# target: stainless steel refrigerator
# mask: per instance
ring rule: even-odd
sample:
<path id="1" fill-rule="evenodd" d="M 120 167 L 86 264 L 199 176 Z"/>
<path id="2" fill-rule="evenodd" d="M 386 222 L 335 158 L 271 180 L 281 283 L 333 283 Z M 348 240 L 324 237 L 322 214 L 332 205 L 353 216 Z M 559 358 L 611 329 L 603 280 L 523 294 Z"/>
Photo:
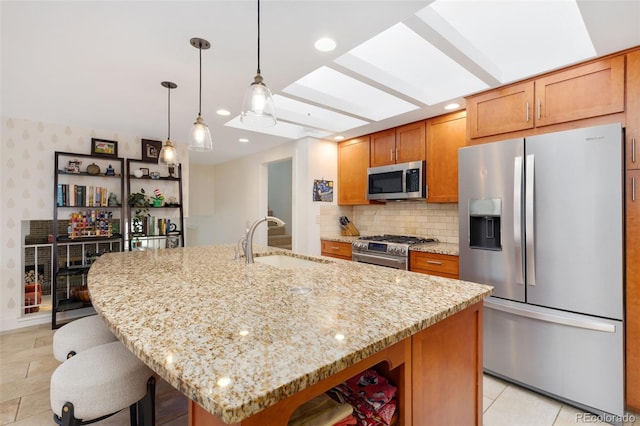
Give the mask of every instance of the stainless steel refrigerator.
<path id="1" fill-rule="evenodd" d="M 624 413 L 623 338 L 623 135 L 620 123 L 509 140 L 459 149 L 459 191 L 460 279 L 494 285 L 493 295 L 484 302 L 484 367 L 487 372 L 550 395 L 592 412 L 613 415 L 605 418 L 615 424 Z"/>

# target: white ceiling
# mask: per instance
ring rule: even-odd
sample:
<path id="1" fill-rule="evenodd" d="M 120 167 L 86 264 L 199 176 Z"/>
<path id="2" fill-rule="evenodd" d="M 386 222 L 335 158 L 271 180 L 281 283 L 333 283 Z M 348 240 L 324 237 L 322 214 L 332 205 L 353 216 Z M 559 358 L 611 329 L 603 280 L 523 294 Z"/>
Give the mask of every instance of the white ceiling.
<path id="1" fill-rule="evenodd" d="M 463 96 L 597 56 L 640 45 L 640 0 L 543 0 L 521 1 L 512 0 L 365 1 L 261 0 L 261 72 L 274 94 L 279 124 L 259 132 L 246 129 L 238 119 L 244 93 L 256 72 L 256 0 L 210 1 L 4 1 L 0 2 L 1 34 L 1 114 L 131 134 L 163 141 L 167 135 L 167 90 L 159 84 L 166 79 L 179 85 L 171 94 L 171 140 L 183 143 L 198 112 L 198 51 L 188 43 L 193 36 L 207 39 L 213 47 L 202 52 L 203 74 L 202 115 L 212 131 L 215 151 L 189 156 L 192 163 L 215 164 L 308 136 L 331 139 L 337 135 L 352 137 L 444 113 L 444 105 L 455 100 L 464 107 Z M 333 52 L 319 52 L 312 47 L 319 37 L 332 37 L 338 45 Z M 226 118 L 215 113 L 221 108 L 231 111 Z"/>

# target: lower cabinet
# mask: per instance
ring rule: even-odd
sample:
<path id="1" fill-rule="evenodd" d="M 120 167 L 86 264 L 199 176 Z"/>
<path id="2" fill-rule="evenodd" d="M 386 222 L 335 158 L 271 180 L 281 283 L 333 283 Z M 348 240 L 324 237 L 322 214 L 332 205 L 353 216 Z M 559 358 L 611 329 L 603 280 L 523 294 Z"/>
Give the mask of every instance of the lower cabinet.
<path id="1" fill-rule="evenodd" d="M 446 278 L 459 279 L 459 260 L 458 256 L 422 252 L 414 251 L 410 251 L 410 264 L 409 271 L 427 274 L 441 276 Z"/>
<path id="2" fill-rule="evenodd" d="M 340 242 L 328 240 L 321 240 L 321 256 L 327 256 L 347 260 L 352 260 L 352 244 L 345 242 Z"/>

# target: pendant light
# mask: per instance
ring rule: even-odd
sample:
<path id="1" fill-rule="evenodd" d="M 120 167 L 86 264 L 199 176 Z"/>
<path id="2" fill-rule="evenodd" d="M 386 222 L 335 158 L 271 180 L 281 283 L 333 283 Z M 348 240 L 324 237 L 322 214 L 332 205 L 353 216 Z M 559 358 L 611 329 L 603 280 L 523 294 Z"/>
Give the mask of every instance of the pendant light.
<path id="1" fill-rule="evenodd" d="M 257 0 L 258 19 L 257 66 L 257 74 L 247 91 L 244 98 L 240 119 L 245 124 L 257 127 L 269 127 L 276 124 L 276 120 L 274 104 L 271 92 L 268 87 L 264 84 L 260 68 L 260 0 Z"/>
<path id="2" fill-rule="evenodd" d="M 208 41 L 201 38 L 193 38 L 189 41 L 191 45 L 199 50 L 200 63 L 199 70 L 199 108 L 197 118 L 193 125 L 189 134 L 189 149 L 195 151 L 212 151 L 212 141 L 210 131 L 202 118 L 201 113 L 202 76 L 202 50 L 210 49 L 210 44 Z"/>
<path id="3" fill-rule="evenodd" d="M 175 167 L 178 161 L 177 152 L 170 139 L 170 93 L 171 89 L 177 88 L 177 84 L 168 81 L 164 81 L 160 83 L 164 87 L 168 89 L 168 135 L 165 144 L 162 148 L 159 155 L 159 160 L 161 164 L 165 164 L 171 167 Z"/>

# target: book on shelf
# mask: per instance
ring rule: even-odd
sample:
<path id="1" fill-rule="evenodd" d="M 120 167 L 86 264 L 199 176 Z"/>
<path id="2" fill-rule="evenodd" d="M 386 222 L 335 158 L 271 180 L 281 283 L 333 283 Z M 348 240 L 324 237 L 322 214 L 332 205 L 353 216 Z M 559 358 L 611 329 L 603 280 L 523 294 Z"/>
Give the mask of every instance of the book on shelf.
<path id="1" fill-rule="evenodd" d="M 57 206 L 62 207 L 73 207 L 77 206 L 84 207 L 103 207 L 108 206 L 108 200 L 109 192 L 108 188 L 73 184 L 58 184 L 57 193 Z"/>

